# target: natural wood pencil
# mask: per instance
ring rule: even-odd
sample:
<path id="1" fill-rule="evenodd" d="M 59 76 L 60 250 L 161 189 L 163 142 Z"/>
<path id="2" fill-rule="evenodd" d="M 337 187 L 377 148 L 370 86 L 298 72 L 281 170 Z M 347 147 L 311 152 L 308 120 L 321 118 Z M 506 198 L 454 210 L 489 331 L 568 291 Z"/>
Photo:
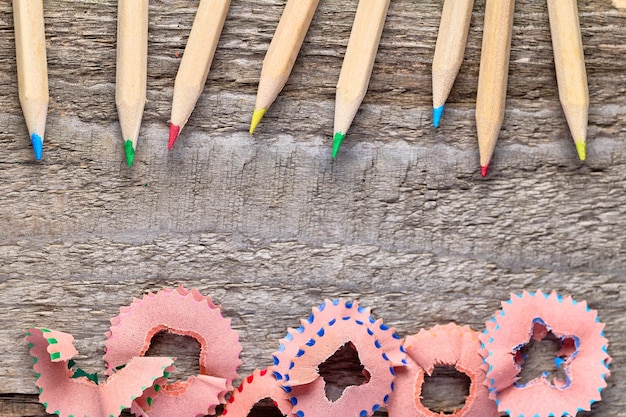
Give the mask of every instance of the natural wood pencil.
<path id="1" fill-rule="evenodd" d="M 338 151 L 367 91 L 368 86 L 386 17 L 389 4 L 389 0 L 360 0 L 358 6 L 337 86 L 332 157 L 336 157 Z"/>
<path id="2" fill-rule="evenodd" d="M 576 0 L 547 0 L 557 79 L 560 99 L 580 160 L 586 160 L 586 143 L 589 101 L 589 95 L 583 48 Z"/>
<path id="3" fill-rule="evenodd" d="M 255 107 L 250 128 L 251 135 L 269 107 L 275 100 L 285 85 L 292 70 L 300 49 L 309 27 L 318 4 L 320 0 L 288 0 L 264 59 L 256 100 Z"/>
<path id="4" fill-rule="evenodd" d="M 172 148 L 180 132 L 188 120 L 204 88 L 217 46 L 230 6 L 231 0 L 201 0 L 189 36 L 175 81 L 174 87 L 170 129 L 168 144 L 168 149 Z"/>
<path id="5" fill-rule="evenodd" d="M 118 0 L 117 54 L 116 73 L 116 102 L 121 130 L 124 142 L 124 147 L 128 166 L 132 165 L 134 158 L 146 97 L 147 65 L 148 9 L 148 0 Z"/>
<path id="6" fill-rule="evenodd" d="M 49 99 L 47 67 L 43 8 L 43 0 L 13 0 L 13 9 L 18 86 L 20 102 L 36 159 L 42 159 L 43 144 Z"/>
<path id="7" fill-rule="evenodd" d="M 477 94 L 476 111 L 477 132 L 479 145 L 481 174 L 486 176 L 504 117 L 508 77 L 509 62 L 515 0 L 486 0 L 483 37 Z"/>
<path id="8" fill-rule="evenodd" d="M 445 104 L 463 61 L 469 30 L 474 0 L 446 0 L 443 7 L 432 66 L 433 102 L 433 125 L 438 128 Z"/>

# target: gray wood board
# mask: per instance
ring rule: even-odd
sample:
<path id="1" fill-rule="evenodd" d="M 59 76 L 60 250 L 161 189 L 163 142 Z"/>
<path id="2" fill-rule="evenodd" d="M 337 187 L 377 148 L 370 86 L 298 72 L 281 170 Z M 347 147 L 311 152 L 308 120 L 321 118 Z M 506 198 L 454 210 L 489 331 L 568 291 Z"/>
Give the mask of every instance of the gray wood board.
<path id="1" fill-rule="evenodd" d="M 32 405 L 36 389 L 22 330 L 31 326 L 46 326 L 74 334 L 81 368 L 103 372 L 104 333 L 120 307 L 149 291 L 181 284 L 211 295 L 238 331 L 243 349 L 240 376 L 269 365 L 280 338 L 325 298 L 357 299 L 405 336 L 438 323 L 455 322 L 480 330 L 511 292 L 553 289 L 589 303 L 605 324 L 613 362 L 604 401 L 593 406 L 592 416 L 626 416 L 626 335 L 624 276 L 626 269 L 626 152 L 623 144 L 626 110 L 626 14 L 607 1 L 579 1 L 591 97 L 588 160 L 579 162 L 558 99 L 545 1 L 517 1 L 506 115 L 489 177 L 480 178 L 474 114 L 484 3 L 477 0 L 464 63 L 439 130 L 431 128 L 430 68 L 442 2 L 392 1 L 369 91 L 336 161 L 330 158 L 335 87 L 357 2 L 322 0 L 288 85 L 252 136 L 247 133 L 263 57 L 285 2 L 265 0 L 233 1 L 204 94 L 172 152 L 166 149 L 173 82 L 198 2 L 150 1 L 148 96 L 134 167 L 126 167 L 114 100 L 116 1 L 45 0 L 51 102 L 42 162 L 35 163 L 18 101 L 12 14 L 9 1 L 0 5 L 0 145 L 5 150 L 0 155 L 0 324 L 0 416 L 42 414 L 41 406 Z M 197 348 L 165 341 L 159 350 L 179 357 L 181 374 L 195 373 Z"/>

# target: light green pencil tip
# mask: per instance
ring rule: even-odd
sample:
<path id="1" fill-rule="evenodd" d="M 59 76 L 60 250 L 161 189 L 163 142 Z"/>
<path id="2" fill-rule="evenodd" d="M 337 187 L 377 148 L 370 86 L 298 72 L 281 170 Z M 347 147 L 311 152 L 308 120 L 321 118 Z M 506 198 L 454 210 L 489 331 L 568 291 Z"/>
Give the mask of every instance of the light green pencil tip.
<path id="1" fill-rule="evenodd" d="M 134 160 L 135 154 L 135 150 L 133 147 L 132 141 L 130 140 L 126 140 L 124 144 L 125 152 L 128 166 L 131 167 Z"/>
<path id="2" fill-rule="evenodd" d="M 578 141 L 580 142 L 575 142 L 576 147 L 580 160 L 583 161 L 586 159 L 586 142 L 584 141 Z"/>
<path id="3" fill-rule="evenodd" d="M 339 149 L 346 135 L 345 134 L 340 132 L 336 132 L 334 135 L 333 145 L 332 152 L 332 158 L 336 158 Z"/>
<path id="4" fill-rule="evenodd" d="M 255 109 L 253 113 L 252 119 L 249 132 L 251 134 L 253 134 L 259 122 L 260 122 L 264 115 L 267 110 L 267 108 L 264 108 L 260 109 Z"/>

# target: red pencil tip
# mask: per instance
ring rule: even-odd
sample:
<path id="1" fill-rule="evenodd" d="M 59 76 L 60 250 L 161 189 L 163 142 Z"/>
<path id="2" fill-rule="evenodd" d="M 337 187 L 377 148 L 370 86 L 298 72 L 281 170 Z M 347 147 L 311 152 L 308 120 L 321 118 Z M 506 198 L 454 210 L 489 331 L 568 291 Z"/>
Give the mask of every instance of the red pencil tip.
<path id="1" fill-rule="evenodd" d="M 180 126 L 174 125 L 175 124 L 170 124 L 170 128 L 168 144 L 168 149 L 171 150 L 178 137 L 180 130 Z"/>
<path id="2" fill-rule="evenodd" d="M 486 177 L 488 173 L 489 165 L 488 163 L 487 165 L 483 166 L 481 166 L 481 171 L 482 177 Z"/>

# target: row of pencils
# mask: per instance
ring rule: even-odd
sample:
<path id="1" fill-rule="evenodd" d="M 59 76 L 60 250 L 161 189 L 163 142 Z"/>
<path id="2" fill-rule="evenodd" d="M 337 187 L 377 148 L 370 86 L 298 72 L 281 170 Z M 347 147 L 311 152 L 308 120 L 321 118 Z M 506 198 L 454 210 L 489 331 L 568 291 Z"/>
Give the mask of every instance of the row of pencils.
<path id="1" fill-rule="evenodd" d="M 476 117 L 481 173 L 486 177 L 504 117 L 515 0 L 486 0 L 482 47 L 475 113 Z M 134 159 L 146 98 L 148 30 L 148 0 L 118 0 L 117 62 L 116 67 L 116 102 L 127 163 L 130 167 Z M 36 159 L 41 160 L 49 96 L 48 88 L 43 5 L 43 0 L 13 0 L 19 96 Z M 556 71 L 560 99 L 580 160 L 586 157 L 586 138 L 589 98 L 581 34 L 576 0 L 547 0 Z M 390 0 L 359 0 L 356 13 L 337 86 L 332 157 L 335 158 L 366 93 L 387 14 Z M 175 80 L 168 147 L 172 148 L 202 93 L 229 8 L 231 0 L 201 0 Z M 252 134 L 287 82 L 320 0 L 288 0 L 264 59 L 250 130 Z M 445 0 L 432 65 L 433 89 L 433 125 L 439 126 L 446 102 L 464 58 L 474 0 Z"/>

